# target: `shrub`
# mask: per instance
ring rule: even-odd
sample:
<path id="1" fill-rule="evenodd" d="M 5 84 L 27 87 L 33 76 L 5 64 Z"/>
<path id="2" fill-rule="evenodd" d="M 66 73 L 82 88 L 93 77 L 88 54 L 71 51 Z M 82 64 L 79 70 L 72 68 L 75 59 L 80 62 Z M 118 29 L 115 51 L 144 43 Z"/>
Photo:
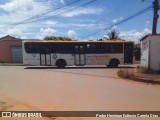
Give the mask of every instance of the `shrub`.
<path id="1" fill-rule="evenodd" d="M 132 76 L 134 76 L 133 73 L 129 73 L 127 68 L 126 72 L 125 70 L 121 70 L 121 68 L 117 73 L 117 74 L 120 78 L 124 78 L 127 79 L 131 77 Z"/>

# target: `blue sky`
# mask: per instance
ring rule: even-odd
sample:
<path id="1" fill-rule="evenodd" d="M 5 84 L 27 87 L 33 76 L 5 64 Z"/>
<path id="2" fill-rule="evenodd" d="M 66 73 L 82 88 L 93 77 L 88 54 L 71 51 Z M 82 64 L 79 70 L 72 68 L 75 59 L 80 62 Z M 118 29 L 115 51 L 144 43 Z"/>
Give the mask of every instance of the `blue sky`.
<path id="1" fill-rule="evenodd" d="M 43 39 L 43 37 L 48 35 L 63 36 L 67 36 L 73 38 L 71 39 L 86 40 L 91 39 L 96 40 L 105 36 L 110 29 L 104 30 L 104 29 L 118 22 L 123 20 L 127 17 L 136 13 L 142 10 L 151 5 L 153 0 L 147 0 L 143 3 L 142 0 L 78 0 L 20 0 L 0 0 L 0 19 L 0 37 L 7 35 L 11 35 L 17 37 L 27 39 Z M 112 28 L 120 32 L 121 38 L 128 40 L 133 40 L 136 42 L 143 36 L 146 34 L 151 33 L 152 25 L 152 10 L 145 13 L 119 25 Z M 62 7 L 62 6 L 66 6 L 61 9 L 55 11 L 55 9 Z M 22 21 L 29 19 L 29 20 L 20 24 L 18 23 Z M 69 5 L 68 4 L 73 2 L 78 1 L 73 4 Z"/>

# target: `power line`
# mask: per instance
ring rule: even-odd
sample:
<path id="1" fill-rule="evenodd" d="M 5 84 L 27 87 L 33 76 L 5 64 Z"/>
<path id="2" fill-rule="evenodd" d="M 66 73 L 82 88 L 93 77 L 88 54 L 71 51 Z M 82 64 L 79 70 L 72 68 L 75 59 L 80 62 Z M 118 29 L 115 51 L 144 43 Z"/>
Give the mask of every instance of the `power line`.
<path id="1" fill-rule="evenodd" d="M 134 14 L 129 16 L 122 20 L 114 24 L 110 25 L 110 26 L 105 28 L 102 30 L 97 31 L 82 38 L 86 38 L 90 36 L 95 35 L 101 32 L 101 31 L 105 31 L 111 29 L 113 27 L 121 24 L 128 21 L 129 20 L 138 16 L 151 10 L 152 8 L 152 6 L 150 6 Z"/>
<path id="2" fill-rule="evenodd" d="M 121 6 L 131 1 L 132 0 L 125 0 L 123 1 L 116 6 L 116 7 L 117 8 L 112 11 L 115 12 L 119 11 L 119 6 Z"/>
<path id="3" fill-rule="evenodd" d="M 59 13 L 54 14 L 54 16 L 65 13 L 72 11 L 73 11 L 78 8 L 81 7 L 88 5 L 94 2 L 99 1 L 97 0 L 92 0 L 90 1 L 85 3 L 77 7 L 75 7 L 66 11 L 66 12 L 63 11 Z M 52 15 L 51 17 L 47 17 L 35 20 L 27 22 L 21 23 L 22 24 L 33 23 L 39 21 L 49 19 L 54 17 Z"/>
<path id="4" fill-rule="evenodd" d="M 69 6 L 78 2 L 82 0 L 76 0 L 74 1 L 69 3 L 61 6 L 61 7 L 56 8 L 52 10 L 50 10 L 41 14 L 33 16 L 29 18 L 23 20 L 19 22 L 11 24 L 10 26 L 9 24 L 9 28 L 11 26 L 15 26 L 20 24 L 24 24 L 23 23 L 31 20 L 36 19 L 42 16 L 52 12 L 55 11 L 57 11 L 67 6 Z"/>
<path id="5" fill-rule="evenodd" d="M 132 1 L 130 0 L 131 1 L 127 0 L 124 0 L 115 7 L 117 9 L 115 9 L 110 13 L 108 14 L 111 14 L 112 12 L 112 14 L 116 12 L 120 12 L 117 10 L 121 9 L 119 8 L 123 6 L 127 3 Z M 99 24 L 99 23 L 104 21 L 105 19 L 106 21 L 106 16 L 103 16 L 102 18 L 94 22 L 98 24 Z M 109 19 L 108 20 L 109 22 Z"/>

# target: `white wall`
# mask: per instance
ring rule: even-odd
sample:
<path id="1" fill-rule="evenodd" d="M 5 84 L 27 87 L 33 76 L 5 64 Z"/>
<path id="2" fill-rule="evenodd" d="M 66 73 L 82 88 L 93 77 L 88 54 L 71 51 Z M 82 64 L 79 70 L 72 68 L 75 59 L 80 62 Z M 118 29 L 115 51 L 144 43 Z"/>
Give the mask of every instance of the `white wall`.
<path id="1" fill-rule="evenodd" d="M 148 57 L 149 53 L 148 55 L 149 51 L 149 39 L 147 38 L 142 41 L 141 42 L 141 66 L 149 68 L 148 67 L 148 62 L 149 58 L 148 60 L 149 56 Z"/>
<path id="2" fill-rule="evenodd" d="M 150 48 L 151 46 L 150 51 L 150 68 L 154 70 L 160 70 L 160 36 L 152 36 L 150 39 Z"/>
<path id="3" fill-rule="evenodd" d="M 141 66 L 142 66 L 149 68 L 150 66 L 150 69 L 155 70 L 160 70 L 160 35 L 153 35 L 149 36 L 143 40 L 141 42 Z"/>

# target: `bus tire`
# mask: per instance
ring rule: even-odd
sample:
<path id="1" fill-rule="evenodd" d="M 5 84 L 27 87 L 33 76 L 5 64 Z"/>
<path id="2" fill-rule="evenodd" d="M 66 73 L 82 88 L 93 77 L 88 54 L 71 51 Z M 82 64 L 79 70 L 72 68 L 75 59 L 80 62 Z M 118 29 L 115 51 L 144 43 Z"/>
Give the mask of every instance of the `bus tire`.
<path id="1" fill-rule="evenodd" d="M 120 63 L 118 59 L 112 59 L 109 63 L 109 67 L 112 68 L 117 68 L 119 63 Z"/>
<path id="2" fill-rule="evenodd" d="M 60 60 L 57 60 L 56 65 L 58 68 L 65 68 L 66 64 L 66 61 L 62 59 L 58 59 Z"/>

